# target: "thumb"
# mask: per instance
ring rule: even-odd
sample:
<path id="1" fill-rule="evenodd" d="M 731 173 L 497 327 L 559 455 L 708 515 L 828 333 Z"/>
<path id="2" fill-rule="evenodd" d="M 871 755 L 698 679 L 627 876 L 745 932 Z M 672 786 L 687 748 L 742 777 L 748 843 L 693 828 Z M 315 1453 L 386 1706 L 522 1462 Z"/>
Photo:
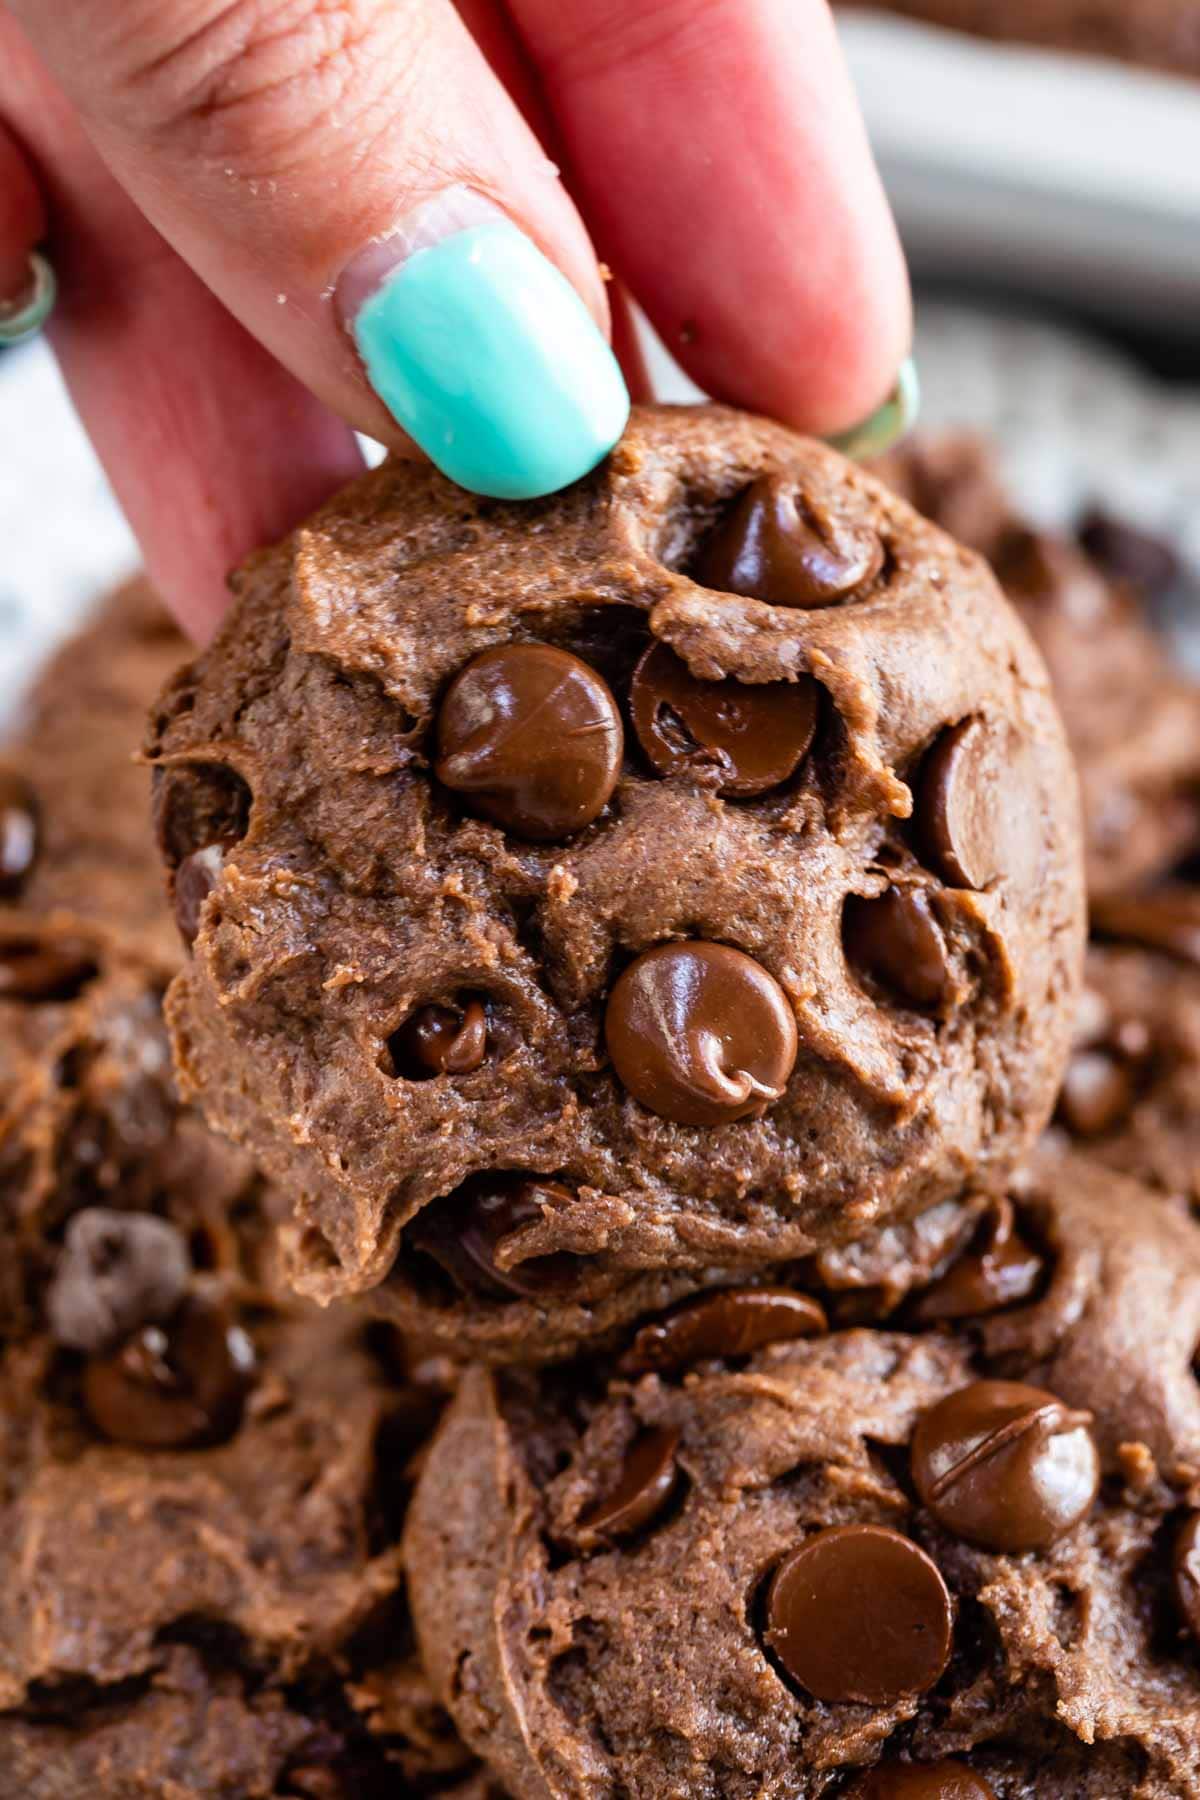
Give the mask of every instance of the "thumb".
<path id="1" fill-rule="evenodd" d="M 452 478 L 475 491 L 518 498 L 552 491 L 586 472 L 610 449 L 624 427 L 629 398 L 607 342 L 608 313 L 603 280 L 585 229 L 553 166 L 446 0 L 61 0 L 11 0 L 12 8 L 68 93 L 104 159 L 150 220 L 251 332 L 318 396 L 357 428 L 396 447 L 410 437 Z"/>

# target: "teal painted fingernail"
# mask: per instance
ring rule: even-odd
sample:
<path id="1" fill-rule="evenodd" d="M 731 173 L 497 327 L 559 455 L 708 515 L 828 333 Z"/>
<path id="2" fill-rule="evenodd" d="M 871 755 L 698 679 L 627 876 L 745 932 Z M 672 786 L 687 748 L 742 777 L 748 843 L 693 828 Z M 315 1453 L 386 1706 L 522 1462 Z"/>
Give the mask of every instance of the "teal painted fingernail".
<path id="1" fill-rule="evenodd" d="M 915 362 L 910 355 L 901 367 L 891 393 L 881 406 L 865 421 L 843 433 L 831 435 L 826 441 L 847 456 L 859 460 L 880 454 L 904 436 L 916 422 L 920 407 L 920 388 Z"/>
<path id="2" fill-rule="evenodd" d="M 346 272 L 339 284 L 339 302 L 372 386 L 401 425 L 443 473 L 466 490 L 507 499 L 527 499 L 554 492 L 586 474 L 613 448 L 628 421 L 629 399 L 619 365 L 575 288 L 522 231 L 479 197 L 455 192 L 430 203 Z"/>

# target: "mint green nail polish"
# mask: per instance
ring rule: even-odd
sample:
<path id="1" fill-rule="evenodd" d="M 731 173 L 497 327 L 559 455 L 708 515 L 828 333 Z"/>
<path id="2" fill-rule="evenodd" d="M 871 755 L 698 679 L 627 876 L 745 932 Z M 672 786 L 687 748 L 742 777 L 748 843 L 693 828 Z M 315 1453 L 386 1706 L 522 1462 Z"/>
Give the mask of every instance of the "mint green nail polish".
<path id="1" fill-rule="evenodd" d="M 372 385 L 401 425 L 445 475 L 468 490 L 500 498 L 524 500 L 553 492 L 586 474 L 614 447 L 628 419 L 629 399 L 618 363 L 576 290 L 523 232 L 505 221 L 470 226 L 413 253 L 368 296 L 352 321 L 352 331 Z"/>
<path id="2" fill-rule="evenodd" d="M 831 435 L 826 441 L 847 456 L 859 460 L 878 455 L 904 436 L 915 423 L 920 407 L 919 384 L 915 362 L 910 356 L 902 365 L 893 388 L 887 399 L 867 420 L 843 433 Z"/>

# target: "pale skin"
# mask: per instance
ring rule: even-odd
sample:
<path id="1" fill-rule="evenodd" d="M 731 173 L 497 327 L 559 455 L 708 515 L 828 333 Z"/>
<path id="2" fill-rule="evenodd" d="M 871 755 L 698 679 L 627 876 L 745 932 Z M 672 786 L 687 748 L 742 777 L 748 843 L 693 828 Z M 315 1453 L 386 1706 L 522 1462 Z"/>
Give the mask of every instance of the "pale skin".
<path id="1" fill-rule="evenodd" d="M 912 319 L 904 264 L 824 0 L 154 0 L 151 0 L 0 0 L 0 297 L 19 292 L 31 246 L 44 241 L 60 275 L 61 299 L 50 332 L 69 387 L 139 539 L 151 577 L 195 637 L 208 637 L 226 604 L 225 572 L 255 545 L 279 536 L 361 465 L 351 427 L 412 452 L 366 381 L 331 298 L 340 270 L 402 214 L 452 183 L 477 189 L 503 208 L 569 277 L 616 346 L 636 398 L 644 381 L 628 335 L 624 292 L 635 293 L 688 373 L 713 395 L 818 433 L 849 428 L 881 403 L 909 346 Z"/>

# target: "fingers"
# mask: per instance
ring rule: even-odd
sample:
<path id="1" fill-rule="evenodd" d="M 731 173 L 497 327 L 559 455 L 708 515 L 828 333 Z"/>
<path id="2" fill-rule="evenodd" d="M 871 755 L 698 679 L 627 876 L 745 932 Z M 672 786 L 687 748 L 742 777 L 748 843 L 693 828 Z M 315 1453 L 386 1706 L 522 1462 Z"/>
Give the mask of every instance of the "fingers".
<path id="1" fill-rule="evenodd" d="M 605 288 L 586 232 L 552 165 L 448 0 L 60 0 L 9 0 L 78 108 L 105 160 L 154 224 L 257 338 L 344 419 L 394 445 L 407 432 L 458 480 L 481 491 L 515 495 L 545 491 L 574 478 L 606 452 L 624 424 L 628 400 L 608 344 Z"/>
<path id="2" fill-rule="evenodd" d="M 226 573 L 254 547 L 279 537 L 362 465 L 351 433 L 313 400 L 233 319 L 146 223 L 102 164 L 9 18 L 0 11 L 0 107 L 16 128 L 39 175 L 52 220 L 50 252 L 60 277 L 60 297 L 50 330 L 68 385 L 139 541 L 152 579 L 193 637 L 209 636 L 227 602 Z"/>
<path id="3" fill-rule="evenodd" d="M 510 0 L 562 133 L 587 217 L 675 355 L 706 391 L 811 430 L 839 432 L 863 419 L 885 398 L 909 349 L 911 319 L 904 263 L 824 0 L 549 0 Z"/>
<path id="4" fill-rule="evenodd" d="M 28 285 L 30 273 L 29 254 L 45 235 L 46 222 L 41 194 L 29 163 L 10 132 L 0 122 L 0 306 L 18 299 Z"/>

